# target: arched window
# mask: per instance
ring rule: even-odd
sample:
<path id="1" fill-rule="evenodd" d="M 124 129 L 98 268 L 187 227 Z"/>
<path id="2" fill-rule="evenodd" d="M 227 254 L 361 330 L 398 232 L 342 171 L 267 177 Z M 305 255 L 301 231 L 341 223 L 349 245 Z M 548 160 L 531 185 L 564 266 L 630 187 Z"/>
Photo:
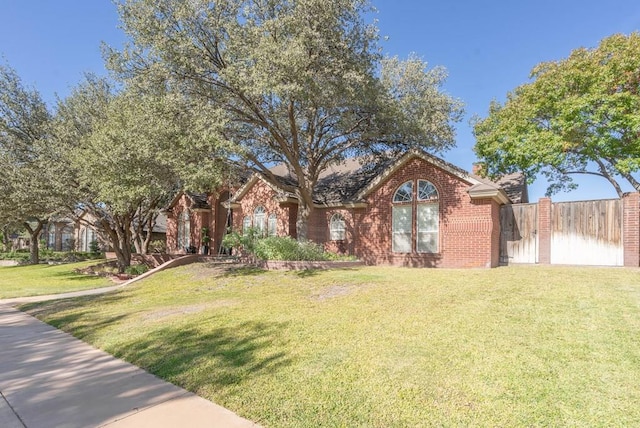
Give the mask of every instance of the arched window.
<path id="1" fill-rule="evenodd" d="M 419 253 L 438 253 L 439 231 L 439 200 L 437 188 L 429 181 L 421 179 L 417 181 L 416 191 L 414 195 L 414 181 L 404 182 L 394 193 L 392 211 L 392 252 L 409 253 L 413 252 L 412 240 L 415 221 L 416 241 L 415 251 Z M 414 204 L 416 214 L 414 220 Z"/>
<path id="2" fill-rule="evenodd" d="M 268 222 L 268 235 L 271 236 L 276 236 L 277 234 L 277 219 L 276 214 L 271 214 L 269 215 Z"/>
<path id="3" fill-rule="evenodd" d="M 431 182 L 424 180 L 418 180 L 417 205 L 417 219 L 416 217 L 417 227 L 416 248 L 418 253 L 438 253 L 439 210 L 438 193 L 436 188 Z"/>
<path id="4" fill-rule="evenodd" d="M 392 217 L 392 252 L 409 253 L 412 251 L 412 236 L 413 198 L 413 181 L 408 181 L 401 185 L 396 191 L 393 198 Z"/>
<path id="5" fill-rule="evenodd" d="M 249 229 L 250 227 L 251 229 L 251 217 L 249 216 L 245 216 L 243 219 L 243 230 L 242 228 L 243 234 L 247 234 Z"/>
<path id="6" fill-rule="evenodd" d="M 66 225 L 62 230 L 61 237 L 62 247 L 62 251 L 71 251 L 74 249 L 73 228 L 72 226 Z"/>
<path id="7" fill-rule="evenodd" d="M 191 245 L 190 234 L 191 223 L 190 225 L 190 216 L 188 211 L 184 210 L 180 215 L 178 222 L 178 228 L 177 245 L 179 249 L 187 250 Z"/>
<path id="8" fill-rule="evenodd" d="M 343 216 L 340 213 L 336 213 L 331 216 L 329 224 L 330 228 L 330 240 L 345 240 L 346 236 L 345 227 L 345 221 Z"/>
<path id="9" fill-rule="evenodd" d="M 257 206 L 254 211 L 254 226 L 257 231 L 259 235 L 264 235 L 266 230 L 265 224 L 266 216 L 265 208 L 262 206 Z"/>

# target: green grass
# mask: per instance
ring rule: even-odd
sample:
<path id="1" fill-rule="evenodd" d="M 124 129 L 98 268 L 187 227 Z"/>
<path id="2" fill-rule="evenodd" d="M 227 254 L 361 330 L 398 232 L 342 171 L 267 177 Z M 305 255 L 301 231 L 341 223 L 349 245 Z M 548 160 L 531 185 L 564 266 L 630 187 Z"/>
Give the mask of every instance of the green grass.
<path id="1" fill-rule="evenodd" d="M 166 271 L 112 294 L 28 306 L 28 311 L 90 343 L 268 427 L 547 426 L 634 426 L 640 421 L 640 278 L 638 270 L 552 267 L 514 267 L 485 270 L 409 269 L 377 267 L 292 273 L 245 270 L 225 273 L 204 264 Z"/>
<path id="2" fill-rule="evenodd" d="M 6 267 L 0 267 L 0 298 L 8 298 L 60 293 L 113 285 L 111 281 L 105 278 L 85 275 L 74 272 L 75 268 L 82 268 L 97 263 L 95 260 L 77 263 L 54 265 L 25 265 Z"/>

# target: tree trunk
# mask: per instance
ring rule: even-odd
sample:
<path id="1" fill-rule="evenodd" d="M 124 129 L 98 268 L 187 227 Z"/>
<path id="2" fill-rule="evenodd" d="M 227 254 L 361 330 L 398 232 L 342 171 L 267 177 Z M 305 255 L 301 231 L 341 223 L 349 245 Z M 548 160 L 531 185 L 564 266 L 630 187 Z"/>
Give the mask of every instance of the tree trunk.
<path id="1" fill-rule="evenodd" d="M 124 273 L 125 269 L 131 265 L 131 247 L 132 243 L 131 238 L 131 224 L 130 217 L 126 216 L 122 217 L 114 216 L 112 223 L 108 220 L 105 219 L 101 221 L 102 229 L 107 232 L 117 259 L 118 273 Z"/>
<path id="2" fill-rule="evenodd" d="M 301 242 L 309 240 L 309 222 L 313 209 L 313 203 L 310 192 L 298 189 L 298 209 L 296 223 L 297 240 Z"/>
<path id="3" fill-rule="evenodd" d="M 9 238 L 9 228 L 8 226 L 4 226 L 2 230 L 3 238 L 3 243 L 4 251 L 9 252 L 12 248 L 12 244 Z"/>
<path id="4" fill-rule="evenodd" d="M 30 264 L 39 264 L 39 236 L 43 226 L 43 222 L 38 219 L 37 221 L 37 225 L 33 230 L 27 221 L 24 224 L 25 228 L 28 232 L 30 236 Z"/>

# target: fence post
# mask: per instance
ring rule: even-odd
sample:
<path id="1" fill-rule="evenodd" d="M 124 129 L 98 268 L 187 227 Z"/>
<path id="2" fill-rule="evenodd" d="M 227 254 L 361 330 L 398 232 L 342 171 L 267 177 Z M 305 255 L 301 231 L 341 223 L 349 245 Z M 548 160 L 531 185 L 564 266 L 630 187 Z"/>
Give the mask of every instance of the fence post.
<path id="1" fill-rule="evenodd" d="M 551 220 L 552 202 L 549 197 L 539 198 L 538 205 L 538 264 L 551 264 Z"/>
<path id="2" fill-rule="evenodd" d="M 623 225 L 622 229 L 623 237 L 623 258 L 625 267 L 636 267 L 640 266 L 640 194 L 636 192 L 624 194 L 622 199 L 623 205 Z"/>

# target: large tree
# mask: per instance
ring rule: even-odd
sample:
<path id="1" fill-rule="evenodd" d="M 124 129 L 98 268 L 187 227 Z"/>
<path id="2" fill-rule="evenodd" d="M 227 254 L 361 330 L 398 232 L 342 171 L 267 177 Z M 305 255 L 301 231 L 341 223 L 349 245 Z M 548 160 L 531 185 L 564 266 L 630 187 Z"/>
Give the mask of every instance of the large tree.
<path id="1" fill-rule="evenodd" d="M 122 51 L 105 50 L 109 66 L 123 76 L 168 81 L 171 88 L 210 104 L 219 112 L 213 119 L 224 125 L 224 136 L 238 145 L 236 160 L 281 187 L 268 168 L 276 163 L 286 164 L 297 182 L 284 189 L 295 194 L 298 200 L 297 234 L 301 240 L 307 237 L 307 221 L 313 208 L 313 190 L 320 174 L 331 165 L 353 155 L 394 154 L 415 145 L 436 152 L 454 145 L 453 123 L 461 118 L 461 104 L 439 90 L 446 76 L 442 68 L 427 70 L 425 62 L 413 57 L 406 61 L 381 58 L 376 26 L 365 23 L 364 18 L 371 9 L 367 0 L 134 0 L 124 0 L 118 3 L 122 24 L 132 43 Z"/>
<path id="2" fill-rule="evenodd" d="M 59 154 L 51 143 L 50 136 L 51 115 L 37 90 L 25 87 L 14 69 L 0 64 L 0 164 L 3 170 L 0 176 L 0 224 L 20 224 L 30 235 L 30 263 L 39 263 L 39 237 L 44 223 L 64 205 L 68 197 L 67 189 L 59 184 L 65 172 L 58 162 Z"/>
<path id="3" fill-rule="evenodd" d="M 628 35 L 614 35 L 603 40 L 597 48 L 574 50 L 567 59 L 539 64 L 531 71 L 533 82 L 522 85 L 509 94 L 504 104 L 492 102 L 488 118 L 475 121 L 474 130 L 477 141 L 475 148 L 477 154 L 486 164 L 486 171 L 490 176 L 521 170 L 532 179 L 541 172 L 551 183 L 546 193 L 551 194 L 559 190 L 575 188 L 572 178 L 575 174 L 588 174 L 603 177 L 611 183 L 619 196 L 623 193 L 621 181 L 627 181 L 635 190 L 640 190 L 640 183 L 634 174 L 640 169 L 640 33 Z"/>
<path id="4" fill-rule="evenodd" d="M 216 133 L 217 122 L 208 121 L 207 106 L 197 105 L 179 95 L 166 93 L 163 88 L 126 87 L 118 92 L 107 80 L 90 77 L 77 87 L 69 97 L 59 103 L 55 130 L 58 143 L 65 148 L 67 162 L 76 182 L 76 205 L 69 208 L 80 208 L 84 215 L 82 221 L 88 222 L 110 241 L 116 254 L 120 272 L 130 265 L 132 245 L 140 252 L 146 252 L 157 215 L 179 188 L 203 189 L 204 184 L 214 186 L 220 182 L 223 166 L 219 160 L 224 150 Z"/>

